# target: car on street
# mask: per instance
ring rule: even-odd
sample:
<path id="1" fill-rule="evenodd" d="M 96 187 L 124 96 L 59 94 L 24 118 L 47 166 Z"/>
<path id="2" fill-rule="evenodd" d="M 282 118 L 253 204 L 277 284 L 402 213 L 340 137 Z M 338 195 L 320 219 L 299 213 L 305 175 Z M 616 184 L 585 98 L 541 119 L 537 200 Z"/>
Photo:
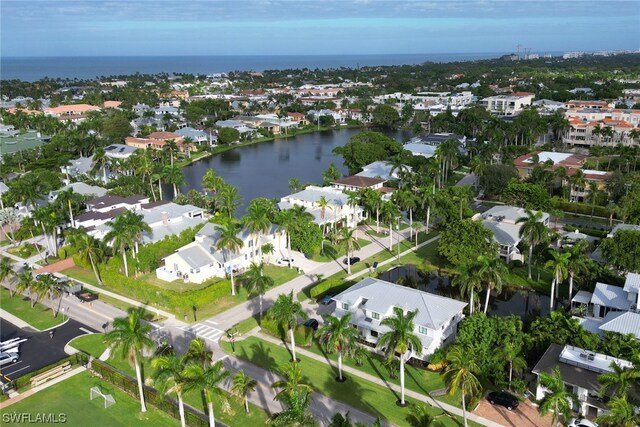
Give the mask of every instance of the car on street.
<path id="1" fill-rule="evenodd" d="M 598 427 L 598 424 L 594 422 L 587 419 L 577 418 L 572 418 L 569 423 L 567 427 Z"/>
<path id="2" fill-rule="evenodd" d="M 303 325 L 308 327 L 314 330 L 315 332 L 318 328 L 319 326 L 319 321 L 313 318 L 311 318 L 306 321 L 305 321 Z"/>
<path id="3" fill-rule="evenodd" d="M 98 294 L 83 290 L 79 292 L 75 293 L 76 296 L 82 303 L 91 302 L 98 299 Z"/>
<path id="4" fill-rule="evenodd" d="M 277 260 L 277 263 L 281 265 L 286 265 L 295 263 L 293 258 L 290 259 L 285 257 Z"/>
<path id="5" fill-rule="evenodd" d="M 509 411 L 518 407 L 519 401 L 516 397 L 506 392 L 492 392 L 488 394 L 487 398 L 491 404 L 496 405 L 500 405 L 506 407 Z"/>
<path id="6" fill-rule="evenodd" d="M 350 258 L 346 258 L 343 260 L 343 264 L 347 265 L 348 264 L 353 265 L 361 260 L 360 259 L 359 257 L 352 257 Z"/>
<path id="7" fill-rule="evenodd" d="M 320 303 L 322 305 L 328 305 L 332 303 L 333 302 L 332 298 L 335 296 L 332 294 L 328 294 L 321 298 Z"/>
<path id="8" fill-rule="evenodd" d="M 6 364 L 10 364 L 15 363 L 18 359 L 19 357 L 17 353 L 9 352 L 1 352 L 0 355 L 0 366 L 4 366 Z"/>

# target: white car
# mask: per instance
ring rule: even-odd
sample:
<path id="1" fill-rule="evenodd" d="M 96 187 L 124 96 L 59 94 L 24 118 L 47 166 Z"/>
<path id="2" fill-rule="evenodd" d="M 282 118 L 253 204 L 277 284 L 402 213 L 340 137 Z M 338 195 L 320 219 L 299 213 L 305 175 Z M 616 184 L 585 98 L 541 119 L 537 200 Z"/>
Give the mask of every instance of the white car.
<path id="1" fill-rule="evenodd" d="M 0 353 L 0 366 L 2 366 L 6 364 L 10 364 L 14 363 L 18 360 L 18 356 L 19 357 L 17 353 L 13 353 L 4 352 Z"/>
<path id="2" fill-rule="evenodd" d="M 567 427 L 598 427 L 598 424 L 587 419 L 576 418 L 572 418 L 569 423 Z"/>

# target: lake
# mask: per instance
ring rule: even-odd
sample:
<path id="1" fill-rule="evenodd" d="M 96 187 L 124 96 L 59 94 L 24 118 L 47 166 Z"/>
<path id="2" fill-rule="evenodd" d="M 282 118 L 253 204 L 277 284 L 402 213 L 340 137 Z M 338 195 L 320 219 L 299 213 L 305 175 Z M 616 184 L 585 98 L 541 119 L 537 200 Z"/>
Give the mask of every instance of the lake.
<path id="1" fill-rule="evenodd" d="M 240 147 L 203 159 L 183 168 L 187 184 L 182 188 L 183 192 L 193 189 L 202 190 L 202 177 L 210 167 L 228 183 L 238 188 L 245 204 L 256 197 L 279 198 L 291 193 L 288 183 L 291 178 L 296 178 L 302 183 L 322 184 L 322 174 L 332 162 L 346 175 L 347 169 L 343 164 L 341 156 L 337 156 L 332 153 L 333 148 L 346 144 L 352 136 L 362 131 L 362 129 L 340 129 L 299 135 L 292 137 Z M 382 132 L 401 142 L 408 140 L 414 135 L 410 132 L 399 130 L 386 130 Z M 238 215 L 243 215 L 244 205 L 238 209 Z M 164 194 L 171 194 L 170 190 Z"/>

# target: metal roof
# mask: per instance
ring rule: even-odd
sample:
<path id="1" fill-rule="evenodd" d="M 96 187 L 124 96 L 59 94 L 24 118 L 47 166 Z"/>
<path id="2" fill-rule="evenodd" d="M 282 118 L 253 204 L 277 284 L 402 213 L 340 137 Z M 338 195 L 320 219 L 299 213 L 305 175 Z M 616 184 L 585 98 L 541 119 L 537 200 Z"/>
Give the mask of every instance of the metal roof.
<path id="1" fill-rule="evenodd" d="M 629 310 L 631 306 L 631 301 L 628 300 L 626 293 L 622 287 L 597 282 L 596 286 L 590 303 L 610 307 L 621 310 Z"/>
<path id="2" fill-rule="evenodd" d="M 640 274 L 636 273 L 628 273 L 625 283 L 623 290 L 630 293 L 640 293 Z"/>
<path id="3" fill-rule="evenodd" d="M 606 315 L 603 323 L 600 327 L 601 330 L 615 332 L 623 334 L 633 334 L 640 341 L 640 313 L 629 311 L 627 312 L 611 312 Z"/>

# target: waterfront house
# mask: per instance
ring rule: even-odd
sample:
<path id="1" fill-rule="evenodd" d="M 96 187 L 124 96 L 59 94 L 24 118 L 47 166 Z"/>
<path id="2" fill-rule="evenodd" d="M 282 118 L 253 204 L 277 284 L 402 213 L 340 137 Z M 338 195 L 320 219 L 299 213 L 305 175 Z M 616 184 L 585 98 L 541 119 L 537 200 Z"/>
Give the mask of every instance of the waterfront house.
<path id="1" fill-rule="evenodd" d="M 282 252 L 286 246 L 286 240 L 284 234 L 277 231 L 277 226 L 272 225 L 267 233 L 262 235 L 256 244 L 255 236 L 250 233 L 248 229 L 244 228 L 236 235 L 243 241 L 243 246 L 238 252 L 228 253 L 216 250 L 215 246 L 219 239 L 220 233 L 215 223 L 207 223 L 196 235 L 194 241 L 180 248 L 170 255 L 164 258 L 164 265 L 156 270 L 156 275 L 159 279 L 169 282 L 179 279 L 189 282 L 198 284 L 215 277 L 223 278 L 230 270 L 241 271 L 248 267 L 251 262 L 260 262 L 260 247 L 268 243 L 272 244 L 277 252 Z"/>
<path id="2" fill-rule="evenodd" d="M 350 312 L 352 316 L 350 324 L 357 329 L 359 338 L 368 343 L 375 345 L 381 335 L 390 330 L 388 326 L 381 324 L 382 320 L 393 316 L 394 307 L 400 308 L 405 312 L 418 310 L 414 320 L 415 326 L 414 332 L 419 338 L 422 343 L 421 356 L 411 355 L 415 359 L 425 361 L 439 348 L 453 341 L 457 332 L 458 323 L 464 318 L 463 310 L 467 303 L 373 278 L 368 277 L 332 298 L 336 304 L 333 315 L 339 318 Z"/>
<path id="3" fill-rule="evenodd" d="M 385 181 L 397 180 L 399 169 L 394 170 L 392 163 L 385 161 L 376 161 L 367 165 L 363 166 L 362 171 L 356 174 L 358 176 L 373 178 L 379 178 Z M 413 170 L 408 166 L 404 166 L 409 171 Z"/>
<path id="4" fill-rule="evenodd" d="M 169 140 L 173 140 L 176 144 L 180 152 L 188 155 L 193 148 L 193 144 L 184 141 L 184 137 L 178 134 L 171 132 L 153 132 L 145 138 L 127 137 L 125 139 L 125 143 L 126 145 L 140 149 L 145 149 L 149 148 L 157 150 L 162 150 Z"/>
<path id="5" fill-rule="evenodd" d="M 631 362 L 569 345 L 562 346 L 557 344 L 551 344 L 532 371 L 538 378 L 535 397 L 539 402 L 549 391 L 539 383 L 540 373 L 553 374 L 556 367 L 558 367 L 566 389 L 578 396 L 578 403 L 571 408 L 580 414 L 589 418 L 593 418 L 604 414 L 607 410 L 608 397 L 601 397 L 599 392 L 601 387 L 598 376 L 604 373 L 615 372 L 610 364 L 614 363 L 623 368 L 628 368 L 632 366 Z"/>
<path id="6" fill-rule="evenodd" d="M 207 144 L 214 145 L 217 140 L 217 134 L 212 132 L 208 133 L 202 130 L 197 129 L 190 127 L 185 127 L 174 132 L 186 139 L 188 138 L 195 142 L 199 144 Z"/>
<path id="7" fill-rule="evenodd" d="M 106 189 L 98 186 L 94 186 L 81 182 L 76 182 L 64 186 L 58 190 L 54 190 L 49 193 L 48 198 L 51 201 L 55 200 L 59 193 L 66 191 L 71 190 L 75 193 L 87 197 L 85 196 L 101 197 L 106 195 L 107 191 Z"/>
<path id="8" fill-rule="evenodd" d="M 525 209 L 511 206 L 499 205 L 491 208 L 483 213 L 474 215 L 472 219 L 481 221 L 484 226 L 492 231 L 494 239 L 500 246 L 499 257 L 507 262 L 515 260 L 524 261 L 524 257 L 520 252 L 518 245 L 521 240 L 519 234 L 522 224 L 517 223 L 518 219 L 526 216 Z M 544 212 L 540 221 L 547 227 L 549 223 L 549 214 Z"/>
<path id="9" fill-rule="evenodd" d="M 364 218 L 364 209 L 360 206 L 349 206 L 348 201 L 348 196 L 338 189 L 330 187 L 307 186 L 304 190 L 281 198 L 281 200 L 278 204 L 278 209 L 283 210 L 290 209 L 295 206 L 301 206 L 306 208 L 306 212 L 310 213 L 314 218 L 313 222 L 321 226 L 325 224 L 330 224 L 334 225 L 344 220 L 349 225 L 353 224 L 355 214 L 355 221 L 360 223 Z M 329 202 L 323 216 L 322 210 L 317 204 L 323 196 Z"/>
<path id="10" fill-rule="evenodd" d="M 576 170 L 582 168 L 588 156 L 578 154 L 568 153 L 541 151 L 543 152 L 534 152 L 519 156 L 514 161 L 514 165 L 518 172 L 520 178 L 525 179 L 529 178 L 533 170 L 537 166 L 542 166 L 547 167 L 551 170 L 555 170 L 561 167 L 565 167 L 569 176 L 571 170 L 574 174 Z"/>

